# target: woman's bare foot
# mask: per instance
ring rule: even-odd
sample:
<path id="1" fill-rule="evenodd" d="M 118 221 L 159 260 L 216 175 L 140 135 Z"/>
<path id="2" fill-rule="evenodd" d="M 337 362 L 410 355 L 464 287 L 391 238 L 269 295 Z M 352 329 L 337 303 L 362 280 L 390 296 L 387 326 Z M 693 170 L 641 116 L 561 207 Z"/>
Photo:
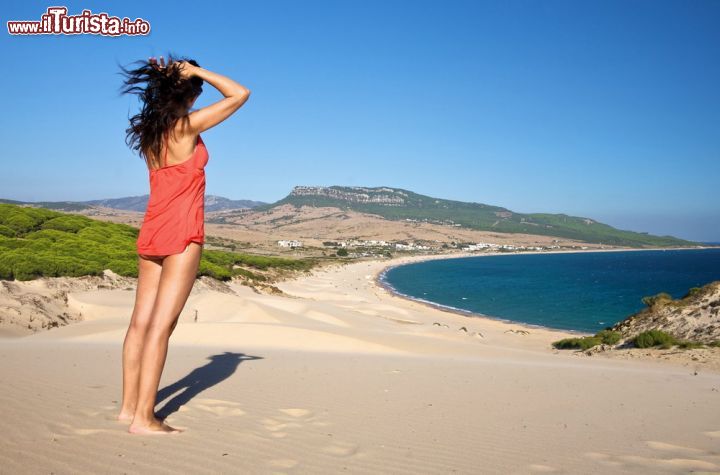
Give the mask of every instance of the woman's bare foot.
<path id="1" fill-rule="evenodd" d="M 161 421 L 154 419 L 148 424 L 137 424 L 133 422 L 128 428 L 128 432 L 132 434 L 162 434 L 179 433 L 183 432 L 183 429 L 177 429 L 170 426 Z"/>
<path id="2" fill-rule="evenodd" d="M 134 414 L 133 412 L 122 412 L 117 416 L 117 420 L 121 422 L 130 422 L 133 420 Z"/>

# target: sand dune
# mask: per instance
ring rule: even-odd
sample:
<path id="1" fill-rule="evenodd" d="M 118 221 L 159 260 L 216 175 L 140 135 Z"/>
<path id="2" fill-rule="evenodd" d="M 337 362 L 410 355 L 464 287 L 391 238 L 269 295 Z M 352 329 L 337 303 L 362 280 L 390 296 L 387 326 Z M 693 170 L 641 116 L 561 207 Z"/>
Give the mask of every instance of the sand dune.
<path id="1" fill-rule="evenodd" d="M 7 435 L 0 450 L 1 473 L 434 473 L 657 473 L 720 472 L 720 372 L 676 361 L 624 360 L 554 351 L 549 343 L 568 335 L 564 332 L 536 329 L 493 320 L 467 317 L 394 296 L 375 284 L 374 277 L 391 262 L 369 261 L 314 271 L 311 275 L 276 284 L 286 296 L 259 294 L 235 282 L 222 292 L 197 282 L 172 338 L 158 397 L 157 413 L 187 431 L 177 435 L 146 437 L 127 434 L 125 424 L 114 421 L 121 397 L 121 348 L 135 292 L 121 289 L 68 292 L 68 305 L 87 318 L 81 321 L 28 336 L 0 340 L 2 358 L 1 427 Z"/>

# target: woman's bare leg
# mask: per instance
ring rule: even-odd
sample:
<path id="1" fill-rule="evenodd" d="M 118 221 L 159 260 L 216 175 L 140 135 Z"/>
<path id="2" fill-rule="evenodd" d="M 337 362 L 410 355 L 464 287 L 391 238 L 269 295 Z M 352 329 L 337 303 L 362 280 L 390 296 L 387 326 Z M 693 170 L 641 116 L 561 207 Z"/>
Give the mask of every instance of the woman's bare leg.
<path id="1" fill-rule="evenodd" d="M 202 248 L 200 244 L 191 242 L 183 253 L 164 257 L 158 291 L 147 331 L 145 336 L 141 360 L 140 378 L 137 405 L 132 422 L 128 428 L 128 432 L 140 434 L 180 432 L 155 418 L 154 410 L 159 384 L 167 353 L 169 337 L 193 287 L 201 256 Z"/>
<path id="2" fill-rule="evenodd" d="M 121 409 L 117 419 L 121 421 L 131 421 L 133 417 L 137 403 L 140 367 L 140 360 L 144 341 L 158 289 L 162 268 L 162 258 L 146 258 L 138 256 L 138 279 L 134 309 L 123 345 L 123 392 Z"/>

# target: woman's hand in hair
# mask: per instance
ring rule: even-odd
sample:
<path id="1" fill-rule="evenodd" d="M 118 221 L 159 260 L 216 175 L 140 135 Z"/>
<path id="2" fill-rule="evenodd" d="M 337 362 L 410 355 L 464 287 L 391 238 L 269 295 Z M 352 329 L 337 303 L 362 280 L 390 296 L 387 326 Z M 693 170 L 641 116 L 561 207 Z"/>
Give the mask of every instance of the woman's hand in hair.
<path id="1" fill-rule="evenodd" d="M 155 69 L 159 71 L 165 71 L 166 67 L 165 62 L 163 56 L 160 56 L 160 62 L 158 65 L 158 60 L 154 57 L 150 57 L 148 61 L 149 64 Z"/>
<path id="2" fill-rule="evenodd" d="M 180 77 L 184 79 L 188 79 L 196 75 L 197 67 L 187 61 L 173 62 L 171 59 L 166 66 L 164 59 L 161 55 L 159 65 L 156 57 L 149 57 L 149 64 L 159 71 L 164 72 L 168 75 L 170 67 L 176 68 L 180 73 Z"/>
<path id="3" fill-rule="evenodd" d="M 197 67 L 187 61 L 182 61 L 176 64 L 182 78 L 188 79 L 196 75 Z"/>

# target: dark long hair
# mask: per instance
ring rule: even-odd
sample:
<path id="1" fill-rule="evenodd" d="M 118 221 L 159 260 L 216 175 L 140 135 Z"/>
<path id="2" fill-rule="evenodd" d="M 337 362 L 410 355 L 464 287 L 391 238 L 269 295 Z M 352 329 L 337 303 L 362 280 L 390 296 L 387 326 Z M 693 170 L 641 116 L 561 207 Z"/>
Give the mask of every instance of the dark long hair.
<path id="1" fill-rule="evenodd" d="M 195 66 L 200 66 L 194 59 L 178 58 L 171 54 L 166 57 L 166 68 L 160 70 L 147 60 L 135 61 L 139 66 L 134 69 L 127 69 L 118 64 L 125 79 L 120 89 L 120 94 L 137 94 L 142 104 L 141 111 L 129 119 L 130 125 L 126 130 L 126 144 L 139 153 L 149 166 L 152 161 L 156 169 L 159 165 L 163 133 L 173 129 L 178 120 L 187 121 L 187 103 L 202 92 L 203 79 L 195 76 L 188 79 L 182 78 L 177 67 L 181 61 L 186 61 Z"/>

